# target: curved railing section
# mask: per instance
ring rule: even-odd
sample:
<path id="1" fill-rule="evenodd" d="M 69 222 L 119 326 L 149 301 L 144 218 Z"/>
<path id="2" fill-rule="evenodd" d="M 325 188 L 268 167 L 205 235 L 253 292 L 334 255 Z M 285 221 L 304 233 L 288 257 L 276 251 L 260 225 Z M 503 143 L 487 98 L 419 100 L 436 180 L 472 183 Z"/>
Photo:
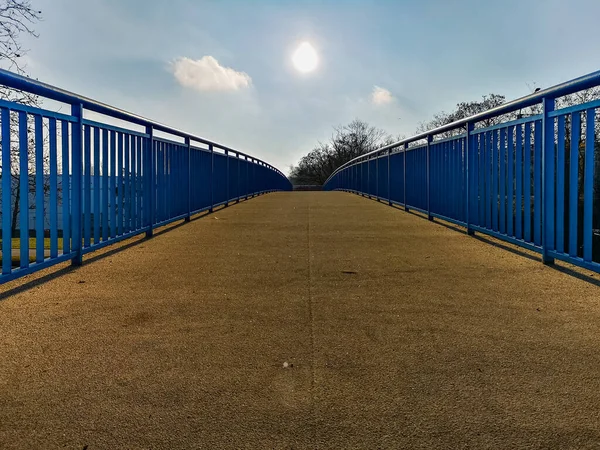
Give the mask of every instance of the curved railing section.
<path id="1" fill-rule="evenodd" d="M 292 189 L 291 184 L 282 172 L 264 161 L 237 150 L 49 85 L 0 69 L 0 84 L 63 104 L 69 113 L 55 112 L 14 102 L 0 101 L 1 164 L 0 203 L 2 241 L 1 248 L 2 283 L 64 261 L 81 264 L 83 254 L 141 233 L 151 236 L 154 228 L 179 220 L 188 220 L 194 214 L 264 193 Z"/>
<path id="2" fill-rule="evenodd" d="M 356 158 L 343 165 L 332 174 L 324 185 L 324 190 L 343 190 L 357 193 L 426 214 L 430 220 L 438 218 L 466 227 L 468 233 L 481 232 L 540 253 L 544 263 L 552 263 L 556 258 L 600 273 L 600 142 L 597 135 L 599 99 L 585 102 L 572 99 L 564 108 L 564 97 L 600 85 L 599 71 L 527 96 L 473 116 L 397 142 Z M 532 113 L 525 117 L 519 112 L 528 107 Z"/>

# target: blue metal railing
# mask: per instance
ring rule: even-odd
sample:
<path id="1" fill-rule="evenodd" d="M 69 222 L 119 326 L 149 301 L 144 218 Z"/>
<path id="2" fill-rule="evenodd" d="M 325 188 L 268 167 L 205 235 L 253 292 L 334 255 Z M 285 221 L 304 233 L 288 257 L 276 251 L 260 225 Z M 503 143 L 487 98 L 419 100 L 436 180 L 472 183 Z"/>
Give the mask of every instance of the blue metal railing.
<path id="1" fill-rule="evenodd" d="M 0 284 L 70 259 L 76 265 L 81 264 L 83 254 L 141 233 L 151 236 L 154 228 L 179 220 L 189 220 L 191 215 L 268 192 L 293 189 L 291 184 L 282 172 L 265 162 L 239 151 L 107 105 L 7 71 L 0 70 L 0 84 L 70 105 L 70 115 L 0 100 L 1 165 L 0 202 L 2 242 Z M 83 117 L 87 111 L 116 119 L 125 125 L 117 126 Z"/>
<path id="2" fill-rule="evenodd" d="M 596 109 L 600 108 L 600 101 L 596 100 L 555 109 L 558 98 L 600 85 L 600 71 L 593 73 L 505 104 L 490 110 L 392 144 L 356 158 L 338 168 L 325 183 L 324 190 L 343 190 L 357 193 L 426 214 L 430 220 L 438 218 L 466 227 L 468 233 L 481 232 L 540 253 L 545 264 L 559 259 L 600 273 L 600 141 L 596 135 L 597 123 Z M 538 104 L 539 114 L 514 118 L 510 114 Z"/>

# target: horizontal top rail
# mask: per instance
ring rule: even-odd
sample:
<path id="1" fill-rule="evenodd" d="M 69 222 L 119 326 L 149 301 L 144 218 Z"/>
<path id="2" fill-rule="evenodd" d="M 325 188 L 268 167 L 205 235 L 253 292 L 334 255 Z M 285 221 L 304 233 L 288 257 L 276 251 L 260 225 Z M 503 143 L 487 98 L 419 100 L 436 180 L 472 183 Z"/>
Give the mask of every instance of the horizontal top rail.
<path id="1" fill-rule="evenodd" d="M 339 167 L 329 176 L 324 185 L 328 183 L 332 177 L 345 168 L 362 159 L 400 146 L 406 144 L 425 139 L 429 137 L 467 125 L 469 123 L 476 123 L 494 117 L 505 114 L 540 103 L 545 98 L 556 98 L 567 95 L 600 85 L 600 71 L 597 71 L 522 97 L 474 115 L 433 129 L 393 143 L 359 156 L 347 162 Z"/>
<path id="2" fill-rule="evenodd" d="M 27 92 L 60 102 L 70 104 L 80 104 L 84 109 L 139 125 L 144 126 L 152 126 L 153 129 L 195 141 L 244 156 L 273 170 L 283 176 L 285 176 L 280 170 L 269 164 L 253 156 L 193 134 L 171 127 L 144 117 L 60 88 L 37 80 L 35 80 L 0 68 L 0 84 L 8 87 Z"/>

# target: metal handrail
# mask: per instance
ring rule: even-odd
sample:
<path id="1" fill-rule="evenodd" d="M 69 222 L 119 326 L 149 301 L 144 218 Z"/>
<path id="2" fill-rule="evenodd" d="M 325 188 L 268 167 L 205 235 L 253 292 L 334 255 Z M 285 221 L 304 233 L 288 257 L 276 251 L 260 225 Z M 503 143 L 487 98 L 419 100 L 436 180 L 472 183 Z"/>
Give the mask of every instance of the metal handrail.
<path id="1" fill-rule="evenodd" d="M 591 73 L 537 92 L 522 97 L 480 113 L 473 115 L 413 136 L 382 147 L 352 159 L 336 169 L 328 178 L 324 184 L 325 185 L 340 171 L 358 161 L 391 149 L 420 140 L 467 125 L 469 123 L 476 123 L 494 117 L 505 114 L 540 103 L 544 98 L 549 97 L 555 98 L 571 94 L 586 89 L 600 85 L 600 71 L 596 71 Z"/>
<path id="2" fill-rule="evenodd" d="M 189 139 L 224 150 L 232 152 L 250 159 L 255 162 L 262 164 L 281 175 L 285 176 L 280 170 L 260 159 L 240 151 L 207 139 L 169 126 L 121 109 L 37 80 L 2 69 L 0 69 L 0 84 L 9 87 L 37 95 L 63 103 L 74 104 L 81 104 L 84 109 L 143 126 L 151 126 L 156 130 L 164 132 L 180 137 Z"/>

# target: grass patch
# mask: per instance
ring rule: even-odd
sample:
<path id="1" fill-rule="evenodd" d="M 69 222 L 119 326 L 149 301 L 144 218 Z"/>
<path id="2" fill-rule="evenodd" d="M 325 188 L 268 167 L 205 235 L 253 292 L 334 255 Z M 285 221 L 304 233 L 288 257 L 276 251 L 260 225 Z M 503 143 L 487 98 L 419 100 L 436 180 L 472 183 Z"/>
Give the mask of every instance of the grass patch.
<path id="1" fill-rule="evenodd" d="M 14 249 L 21 249 L 21 243 L 20 238 L 11 238 L 11 247 Z M 32 238 L 29 238 L 29 249 L 36 249 L 36 237 Z M 51 238 L 44 238 L 44 249 L 50 250 L 51 242 Z M 58 238 L 57 241 L 58 245 L 58 249 L 63 249 L 63 238 Z M 1 245 L 2 239 L 0 239 L 0 247 Z"/>

